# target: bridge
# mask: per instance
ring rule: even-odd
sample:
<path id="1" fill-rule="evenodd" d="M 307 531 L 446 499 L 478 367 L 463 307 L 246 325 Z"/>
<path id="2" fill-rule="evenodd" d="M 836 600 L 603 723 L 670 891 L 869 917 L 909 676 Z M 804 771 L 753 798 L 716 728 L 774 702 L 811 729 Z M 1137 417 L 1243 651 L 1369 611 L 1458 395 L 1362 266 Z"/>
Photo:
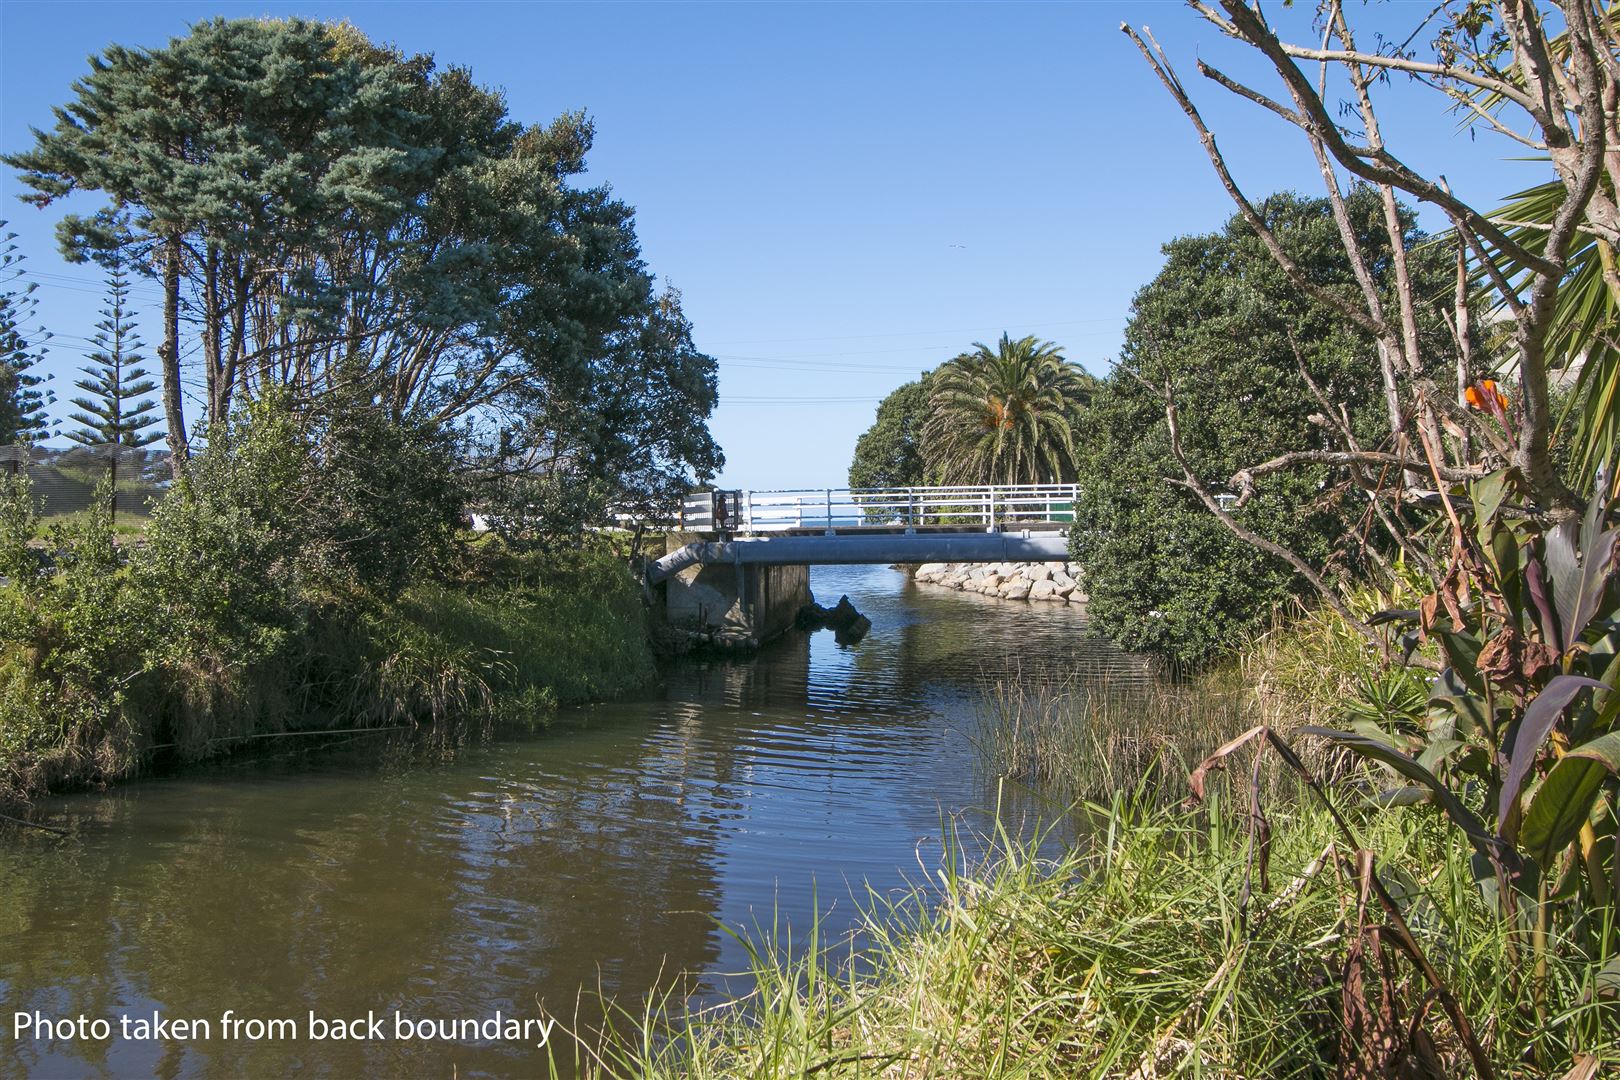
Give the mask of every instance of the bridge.
<path id="1" fill-rule="evenodd" d="M 698 534 L 648 565 L 648 584 L 663 586 L 668 620 L 752 645 L 780 633 L 809 598 L 808 565 L 1058 561 L 1068 558 L 1068 530 L 1076 521 L 1077 486 L 1070 484 L 711 491 L 687 497 L 674 524 L 681 539 Z"/>

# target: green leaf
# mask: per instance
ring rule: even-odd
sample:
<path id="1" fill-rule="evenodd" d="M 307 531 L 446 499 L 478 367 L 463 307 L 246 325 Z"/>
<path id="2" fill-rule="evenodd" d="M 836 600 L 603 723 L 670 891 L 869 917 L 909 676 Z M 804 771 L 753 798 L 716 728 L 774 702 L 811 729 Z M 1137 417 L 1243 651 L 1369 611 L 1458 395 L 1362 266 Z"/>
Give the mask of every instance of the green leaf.
<path id="1" fill-rule="evenodd" d="M 1501 846 L 1478 816 L 1465 806 L 1460 798 L 1418 761 L 1380 742 L 1355 733 L 1311 726 L 1300 728 L 1301 733 L 1329 739 L 1364 757 L 1380 762 L 1408 779 L 1423 785 L 1434 793 L 1435 798 L 1454 823 L 1461 828 L 1478 851 L 1488 857 L 1498 853 Z"/>
<path id="2" fill-rule="evenodd" d="M 1582 690 L 1590 687 L 1603 688 L 1604 684 L 1584 676 L 1560 675 L 1550 681 L 1527 706 L 1519 723 L 1498 803 L 1498 823 L 1506 821 L 1518 797 L 1524 780 L 1556 720 Z"/>
<path id="3" fill-rule="evenodd" d="M 1556 855 L 1573 842 L 1583 824 L 1587 821 L 1607 773 L 1620 773 L 1620 731 L 1606 735 L 1567 754 L 1556 763 L 1536 793 L 1521 828 L 1520 845 L 1543 867 L 1549 866 Z"/>
<path id="4" fill-rule="evenodd" d="M 1476 520 L 1481 527 L 1492 522 L 1509 492 L 1509 487 L 1514 475 L 1514 470 L 1510 468 L 1495 471 L 1473 482 L 1470 486 L 1469 495 L 1474 505 Z"/>

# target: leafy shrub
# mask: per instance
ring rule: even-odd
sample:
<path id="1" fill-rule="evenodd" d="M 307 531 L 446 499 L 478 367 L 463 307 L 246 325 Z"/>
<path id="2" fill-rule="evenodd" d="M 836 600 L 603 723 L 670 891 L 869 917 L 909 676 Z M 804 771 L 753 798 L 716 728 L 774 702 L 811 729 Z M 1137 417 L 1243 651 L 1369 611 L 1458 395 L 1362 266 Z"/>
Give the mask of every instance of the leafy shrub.
<path id="1" fill-rule="evenodd" d="M 113 541 L 109 483 L 104 481 L 90 510 L 70 524 L 53 527 L 49 542 L 50 572 L 40 573 L 40 559 L 29 549 L 21 557 L 28 572 L 15 576 L 0 593 L 0 760 L 0 765 L 31 761 L 36 777 L 0 779 L 0 788 L 37 786 L 59 775 L 116 773 L 138 749 L 138 730 L 127 709 L 143 668 L 142 655 L 150 639 L 151 623 L 128 587 L 128 572 Z M 0 497 L 0 521 L 22 523 L 32 514 L 27 483 L 9 483 Z"/>
<path id="2" fill-rule="evenodd" d="M 1337 313 L 1293 290 L 1252 229 L 1236 217 L 1218 234 L 1182 237 L 1166 245 L 1167 265 L 1135 298 L 1121 358 L 1079 419 L 1081 499 L 1072 556 L 1083 565 L 1094 625 L 1123 646 L 1195 664 L 1235 647 L 1266 620 L 1275 606 L 1303 590 L 1289 566 L 1246 545 L 1171 479 L 1183 475 L 1170 450 L 1162 390 L 1174 385 L 1183 447 L 1194 473 L 1218 491 L 1235 472 L 1287 451 L 1327 447 L 1313 416 L 1322 409 L 1298 371 L 1302 359 L 1329 400 L 1345 403 L 1359 439 L 1374 447 L 1387 427 L 1372 342 Z M 1341 576 L 1362 568 L 1365 498 L 1323 466 L 1275 474 L 1236 515 L 1251 529 Z M 1279 194 L 1262 209 L 1294 259 L 1319 281 L 1354 285 L 1327 202 Z M 1382 234 L 1375 197 L 1362 191 L 1349 201 L 1350 214 L 1372 250 Z M 1414 260 L 1413 273 L 1426 295 L 1445 295 L 1437 247 Z M 1422 329 L 1437 359 L 1448 355 L 1438 317 L 1427 311 Z"/>

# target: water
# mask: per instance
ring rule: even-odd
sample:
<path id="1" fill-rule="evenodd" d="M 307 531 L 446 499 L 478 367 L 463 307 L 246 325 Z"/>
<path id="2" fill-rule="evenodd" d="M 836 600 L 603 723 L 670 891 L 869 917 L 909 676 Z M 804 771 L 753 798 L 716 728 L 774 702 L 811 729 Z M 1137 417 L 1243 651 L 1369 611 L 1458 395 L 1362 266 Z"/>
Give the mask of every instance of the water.
<path id="1" fill-rule="evenodd" d="M 235 762 L 49 803 L 45 820 L 72 831 L 67 841 L 13 832 L 0 837 L 0 1076 L 373 1074 L 529 1076 L 542 1072 L 543 1055 L 530 1042 L 250 1041 L 224 1038 L 221 1013 L 260 1018 L 391 1016 L 450 1019 L 573 1013 L 581 990 L 604 989 L 630 1005 L 685 971 L 696 994 L 713 994 L 746 964 L 742 950 L 715 922 L 743 930 L 781 920 L 801 936 L 819 909 L 825 935 L 848 931 L 868 893 L 896 891 L 940 864 L 942 825 L 986 830 L 999 793 L 973 749 L 975 682 L 1010 665 L 1076 668 L 1116 680 L 1146 678 L 1145 665 L 1084 637 L 1081 613 L 1066 606 L 1003 601 L 913 585 L 895 570 L 816 567 L 810 584 L 823 603 L 846 593 L 874 622 L 873 634 L 856 648 L 837 647 L 830 634 L 791 635 L 747 663 L 680 664 L 645 698 L 570 711 L 550 734 L 501 739 L 427 766 L 360 749 Z M 48 1017 L 113 1018 L 112 1040 L 13 1040 L 13 1012 L 36 1010 Z M 121 1039 L 116 1018 L 152 1013 L 213 1020 L 212 1039 Z M 1016 826 L 1052 812 L 1036 795 L 1003 792 L 1002 814 Z"/>

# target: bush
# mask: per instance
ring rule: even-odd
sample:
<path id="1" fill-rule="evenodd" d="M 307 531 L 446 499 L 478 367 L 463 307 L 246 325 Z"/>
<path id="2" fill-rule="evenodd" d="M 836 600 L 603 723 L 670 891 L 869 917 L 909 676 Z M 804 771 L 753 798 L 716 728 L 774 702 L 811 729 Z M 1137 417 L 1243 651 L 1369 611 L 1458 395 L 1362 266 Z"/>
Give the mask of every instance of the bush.
<path id="1" fill-rule="evenodd" d="M 297 413 L 281 398 L 253 402 L 214 430 L 172 493 L 155 508 L 143 542 L 125 555 L 114 543 L 106 489 L 74 525 L 54 527 L 48 551 L 29 546 L 37 524 L 26 479 L 0 483 L 0 566 L 11 580 L 0 592 L 0 801 L 126 776 L 158 745 L 183 761 L 227 750 L 244 737 L 362 725 L 428 726 L 439 741 L 455 740 L 498 713 L 532 719 L 558 704 L 586 700 L 639 685 L 652 674 L 641 596 L 620 561 L 597 549 L 539 558 L 480 543 L 470 573 L 456 539 L 461 503 L 449 441 L 414 421 L 396 424 L 360 403 Z"/>
<path id="2" fill-rule="evenodd" d="M 150 614 L 128 587 L 129 575 L 113 542 L 109 485 L 104 481 L 90 510 L 72 524 L 52 527 L 47 553 L 51 570 L 44 573 L 33 549 L 9 550 L 6 561 L 19 571 L 0 595 L 0 792 L 42 788 L 65 776 L 113 774 L 123 770 L 141 748 L 140 728 L 131 709 L 152 629 Z M 11 482 L 0 495 L 0 521 L 6 522 L 4 545 L 14 549 L 33 512 L 27 483 Z"/>
<path id="3" fill-rule="evenodd" d="M 1320 302 L 1300 299 L 1250 227 L 1236 217 L 1220 233 L 1179 238 L 1166 246 L 1166 267 L 1135 298 L 1122 357 L 1080 418 L 1080 498 L 1072 557 L 1083 565 L 1093 624 L 1121 645 L 1193 665 L 1231 649 L 1304 585 L 1286 564 L 1239 541 L 1189 492 L 1171 482 L 1183 476 L 1171 453 L 1161 393 L 1167 382 L 1175 387 L 1184 450 L 1198 479 L 1219 491 L 1236 471 L 1288 451 L 1328 448 L 1313 416 L 1322 410 L 1298 372 L 1301 356 L 1329 400 L 1345 403 L 1361 443 L 1375 447 L 1388 429 L 1372 341 Z M 1237 516 L 1250 528 L 1342 578 L 1364 569 L 1363 535 L 1377 545 L 1381 536 L 1365 527 L 1366 497 L 1326 467 L 1294 469 L 1268 478 Z M 1354 286 L 1327 202 L 1280 194 L 1262 208 L 1293 258 L 1319 281 Z M 1431 245 L 1412 266 L 1421 294 L 1444 296 L 1441 250 Z M 1373 251 L 1380 232 L 1376 199 L 1363 191 L 1350 200 L 1350 211 Z M 1423 331 L 1433 342 L 1428 355 L 1443 364 L 1448 351 L 1437 314 L 1425 311 Z"/>

